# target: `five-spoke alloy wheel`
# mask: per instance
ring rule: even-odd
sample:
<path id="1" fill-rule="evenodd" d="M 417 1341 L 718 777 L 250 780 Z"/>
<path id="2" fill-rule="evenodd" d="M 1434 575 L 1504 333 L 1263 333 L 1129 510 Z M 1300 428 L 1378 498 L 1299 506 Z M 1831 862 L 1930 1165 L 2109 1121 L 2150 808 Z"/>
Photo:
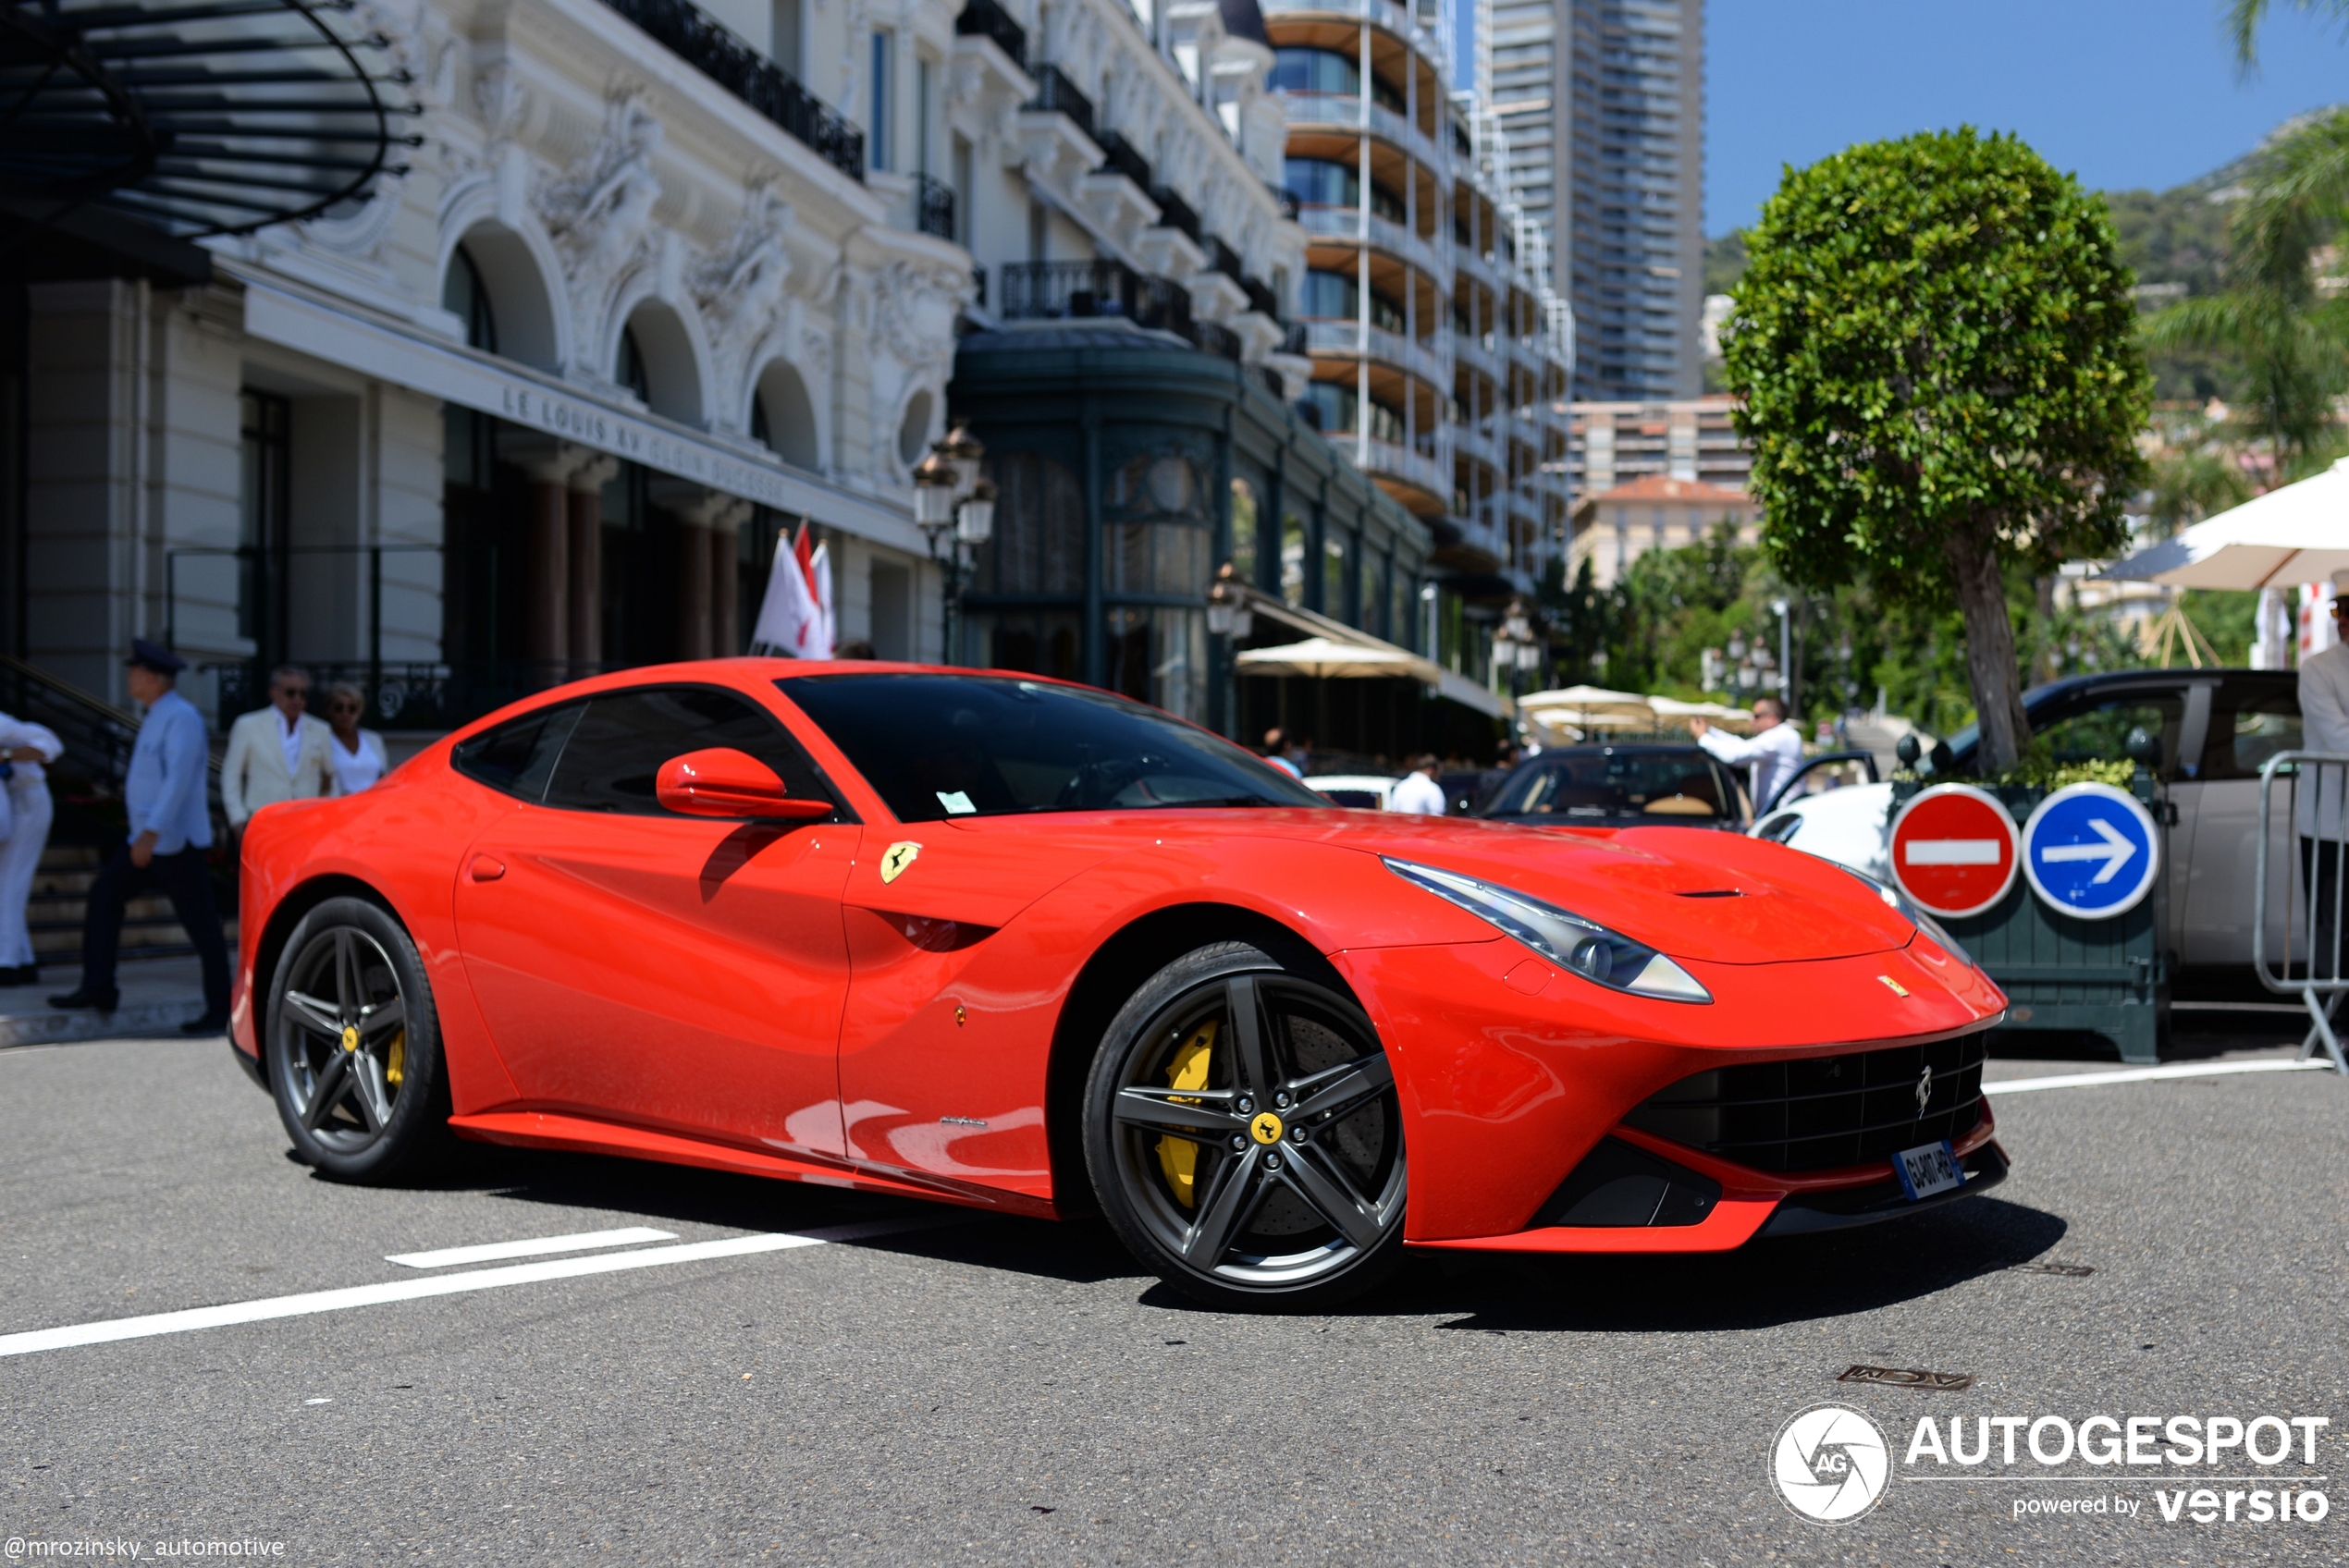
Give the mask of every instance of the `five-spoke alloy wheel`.
<path id="1" fill-rule="evenodd" d="M 301 1157 L 322 1172 L 348 1180 L 384 1180 L 445 1136 L 448 1106 L 435 1010 L 416 951 L 405 930 L 381 907 L 363 900 L 338 897 L 306 913 L 287 942 L 274 976 L 264 1028 L 269 1081 L 285 1124 Z"/>
<path id="2" fill-rule="evenodd" d="M 1322 1306 L 1370 1287 L 1399 1260 L 1406 1185 L 1401 1121 L 1392 1070 L 1369 1018 L 1324 979 L 1291 971 L 1254 946 L 1228 942 L 1197 949 L 1168 965 L 1138 991 L 1107 1029 L 1086 1094 L 1086 1150 L 1093 1183 L 1107 1218 L 1134 1253 L 1173 1285 L 1216 1305 Z"/>

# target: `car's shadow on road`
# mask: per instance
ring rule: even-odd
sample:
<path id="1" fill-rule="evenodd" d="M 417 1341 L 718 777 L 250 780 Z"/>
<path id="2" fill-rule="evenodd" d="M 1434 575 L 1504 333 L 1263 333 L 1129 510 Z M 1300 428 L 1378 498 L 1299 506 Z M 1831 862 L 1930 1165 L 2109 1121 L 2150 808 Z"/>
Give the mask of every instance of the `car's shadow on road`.
<path id="1" fill-rule="evenodd" d="M 1733 1253 L 1677 1256 L 1524 1255 L 1413 1252 L 1392 1281 L 1340 1310 L 1339 1317 L 1436 1317 L 1445 1330 L 1502 1332 L 1700 1331 L 1762 1328 L 1876 1310 L 2048 1256 L 2069 1230 L 2060 1216 L 1986 1195 L 1900 1219 L 1839 1232 L 1754 1243 Z M 1098 1219 L 1059 1223 L 806 1184 L 603 1157 L 470 1145 L 440 1179 L 418 1185 L 474 1192 L 522 1207 L 609 1211 L 617 1218 L 756 1231 L 805 1231 L 878 1220 L 911 1222 L 909 1230 L 859 1239 L 853 1244 L 954 1265 L 1083 1285 L 1129 1280 L 1141 1305 L 1177 1313 L 1212 1311 L 1147 1275 Z"/>

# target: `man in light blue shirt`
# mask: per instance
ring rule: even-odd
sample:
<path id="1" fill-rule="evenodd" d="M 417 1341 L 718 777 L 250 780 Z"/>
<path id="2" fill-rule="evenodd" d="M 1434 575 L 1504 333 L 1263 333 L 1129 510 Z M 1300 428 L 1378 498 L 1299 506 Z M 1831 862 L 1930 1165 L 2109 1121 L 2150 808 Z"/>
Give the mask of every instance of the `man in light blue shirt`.
<path id="1" fill-rule="evenodd" d="M 191 1036 L 222 1033 L 228 1024 L 230 992 L 229 967 L 206 853 L 212 842 L 206 788 L 208 752 L 205 723 L 200 712 L 174 689 L 183 659 L 146 640 L 134 638 L 127 684 L 147 714 L 137 737 L 125 787 L 129 838 L 97 875 L 87 897 L 82 981 L 78 991 L 50 998 L 54 1006 L 113 1011 L 118 999 L 115 971 L 122 922 L 129 900 L 151 889 L 164 891 L 196 949 L 203 975 L 205 1013 L 181 1027 Z"/>

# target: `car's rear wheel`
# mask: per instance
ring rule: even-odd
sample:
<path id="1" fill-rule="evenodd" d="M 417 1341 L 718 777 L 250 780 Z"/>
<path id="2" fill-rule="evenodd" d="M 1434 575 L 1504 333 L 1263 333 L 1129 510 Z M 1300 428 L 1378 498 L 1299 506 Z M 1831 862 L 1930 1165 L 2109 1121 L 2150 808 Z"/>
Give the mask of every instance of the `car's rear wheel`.
<path id="1" fill-rule="evenodd" d="M 1215 1305 L 1317 1309 L 1359 1292 L 1384 1278 L 1400 1259 L 1406 1185 L 1402 1127 L 1392 1070 L 1370 1019 L 1324 978 L 1290 969 L 1253 945 L 1224 943 L 1199 949 L 1167 965 L 1135 993 L 1106 1031 L 1087 1086 L 1085 1132 L 1088 1170 L 1104 1215 L 1138 1258 L 1179 1290 Z"/>
<path id="2" fill-rule="evenodd" d="M 325 1174 L 350 1181 L 387 1181 L 445 1146 L 449 1101 L 436 1012 L 418 953 L 404 928 L 382 907 L 359 898 L 330 899 L 309 912 L 293 930 L 274 975 L 264 1023 L 269 1081 L 283 1121 L 300 1156 Z"/>

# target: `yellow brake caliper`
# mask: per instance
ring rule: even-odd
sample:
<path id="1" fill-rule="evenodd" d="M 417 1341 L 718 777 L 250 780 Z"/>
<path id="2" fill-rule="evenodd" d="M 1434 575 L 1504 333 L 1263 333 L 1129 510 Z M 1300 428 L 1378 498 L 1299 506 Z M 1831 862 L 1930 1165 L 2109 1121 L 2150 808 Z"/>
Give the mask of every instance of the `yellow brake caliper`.
<path id="1" fill-rule="evenodd" d="M 1175 1050 L 1169 1069 L 1169 1087 L 1180 1091 L 1202 1090 L 1207 1086 L 1217 1023 L 1212 1020 L 1203 1024 Z M 1196 1206 L 1195 1180 L 1199 1146 L 1190 1139 L 1162 1134 L 1157 1145 L 1158 1159 L 1177 1200 L 1187 1208 Z"/>
<path id="2" fill-rule="evenodd" d="M 391 1086 L 401 1084 L 404 1069 L 404 1026 L 394 1034 L 387 1048 L 386 1069 L 386 1080 Z"/>

